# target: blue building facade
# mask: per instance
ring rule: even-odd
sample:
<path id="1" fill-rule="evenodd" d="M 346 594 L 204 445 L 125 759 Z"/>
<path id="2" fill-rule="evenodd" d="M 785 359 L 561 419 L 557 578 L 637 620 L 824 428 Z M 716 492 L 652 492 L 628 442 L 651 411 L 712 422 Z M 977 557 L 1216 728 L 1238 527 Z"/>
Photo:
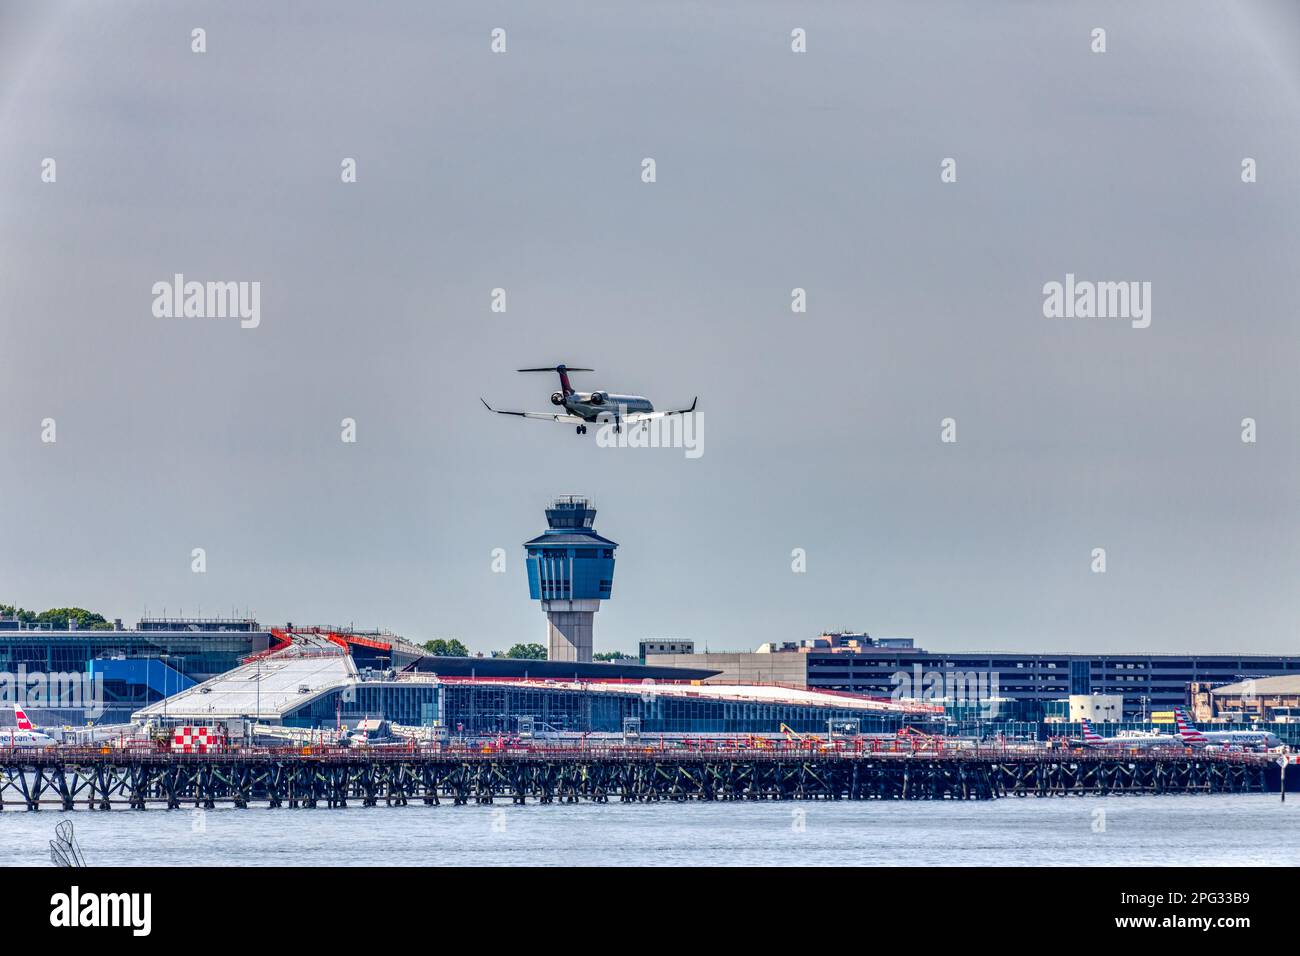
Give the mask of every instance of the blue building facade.
<path id="1" fill-rule="evenodd" d="M 593 527 L 596 511 L 587 499 L 579 496 L 564 496 L 556 499 L 546 511 L 548 527 L 543 534 L 525 542 L 528 579 L 531 600 L 603 600 L 612 596 L 616 543 L 596 533 Z"/>
<path id="2" fill-rule="evenodd" d="M 338 720 L 348 726 L 363 718 L 388 720 L 393 723 L 412 726 L 430 726 L 440 721 L 440 687 L 433 683 L 374 682 L 334 689 L 286 712 L 281 719 L 282 725 L 303 728 L 330 728 Z"/>
<path id="3" fill-rule="evenodd" d="M 271 640 L 270 632 L 251 620 L 210 621 L 148 620 L 133 629 L 62 630 L 18 625 L 16 621 L 0 621 L 0 673 L 12 675 L 84 675 L 98 697 L 93 708 L 54 699 L 34 700 L 28 695 L 23 701 L 34 720 L 51 724 L 112 723 L 126 721 L 134 710 L 237 666 L 243 658 L 267 647 Z"/>
<path id="4" fill-rule="evenodd" d="M 612 597 L 616 542 L 603 537 L 594 530 L 595 509 L 584 496 L 561 496 L 545 511 L 549 527 L 543 534 L 525 542 L 527 575 L 531 599 L 540 601 L 548 623 L 547 642 L 549 660 L 591 662 L 593 644 L 592 631 L 594 614 L 602 601 Z"/>
<path id="5" fill-rule="evenodd" d="M 443 721 L 452 735 L 483 736 L 517 733 L 521 716 L 531 719 L 537 731 L 576 733 L 621 733 L 626 718 L 637 718 L 641 734 L 778 734 L 784 725 L 797 733 L 827 733 L 828 721 L 856 721 L 862 733 L 895 733 L 904 723 L 903 715 L 780 701 L 735 700 L 648 693 L 642 688 L 619 691 L 538 686 L 526 687 L 472 681 L 442 685 Z M 911 726 L 927 726 L 911 718 Z"/>

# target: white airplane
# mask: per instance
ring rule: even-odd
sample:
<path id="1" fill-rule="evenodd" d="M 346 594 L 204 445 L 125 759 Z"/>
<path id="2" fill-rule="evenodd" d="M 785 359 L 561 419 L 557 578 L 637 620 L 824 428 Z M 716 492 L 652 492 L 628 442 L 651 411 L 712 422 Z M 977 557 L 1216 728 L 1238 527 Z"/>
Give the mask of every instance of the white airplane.
<path id="1" fill-rule="evenodd" d="M 551 394 L 551 403 L 565 410 L 561 412 L 532 412 L 499 410 L 480 399 L 488 410 L 500 414 L 574 424 L 578 434 L 586 434 L 588 424 L 613 422 L 615 432 L 620 432 L 623 424 L 632 425 L 658 418 L 695 412 L 697 397 L 689 408 L 669 411 L 656 411 L 649 399 L 642 396 L 610 393 L 606 391 L 579 392 L 573 389 L 568 376 L 568 372 L 593 371 L 587 368 L 570 368 L 561 364 L 553 367 L 519 369 L 518 372 L 554 372 L 559 375 L 561 390 Z"/>
<path id="2" fill-rule="evenodd" d="M 1246 730 L 1212 731 L 1201 732 L 1191 722 L 1181 707 L 1176 707 L 1174 711 L 1179 735 L 1187 744 L 1195 746 L 1237 746 L 1256 749 L 1272 749 L 1282 746 L 1282 740 L 1271 732 Z"/>
<path id="3" fill-rule="evenodd" d="M 1183 747 L 1188 746 L 1179 737 L 1157 734 L 1149 735 L 1112 737 L 1101 737 L 1093 731 L 1090 721 L 1083 717 L 1080 722 L 1082 727 L 1082 740 L 1078 742 L 1087 747 L 1125 749 L 1172 747 Z"/>
<path id="4" fill-rule="evenodd" d="M 19 705 L 0 705 L 0 747 L 42 747 L 55 745 L 57 741 L 53 738 L 36 730 L 28 717 Z M 11 712 L 12 718 L 8 717 Z"/>

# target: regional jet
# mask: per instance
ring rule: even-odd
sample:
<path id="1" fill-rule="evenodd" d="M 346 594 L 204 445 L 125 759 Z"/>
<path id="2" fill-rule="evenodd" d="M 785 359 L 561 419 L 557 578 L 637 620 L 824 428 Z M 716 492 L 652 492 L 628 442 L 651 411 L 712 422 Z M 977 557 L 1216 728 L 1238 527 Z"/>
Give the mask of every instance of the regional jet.
<path id="1" fill-rule="evenodd" d="M 615 432 L 620 432 L 623 424 L 633 425 L 654 419 L 695 412 L 697 397 L 689 408 L 667 411 L 656 411 L 649 399 L 641 396 L 611 393 L 606 391 L 578 392 L 571 385 L 568 373 L 594 371 L 588 368 L 571 368 L 561 364 L 553 367 L 519 369 L 518 372 L 553 372 L 558 374 L 562 389 L 551 394 L 551 403 L 564 411 L 548 412 L 507 411 L 494 408 L 481 398 L 482 403 L 492 412 L 531 419 L 548 420 L 575 425 L 577 434 L 586 434 L 588 424 L 612 422 Z"/>
<path id="2" fill-rule="evenodd" d="M 1174 711 L 1179 735 L 1186 744 L 1196 746 L 1235 746 L 1263 750 L 1281 747 L 1283 742 L 1278 736 L 1270 732 L 1246 730 L 1210 731 L 1202 732 L 1193 725 L 1181 707 L 1176 707 Z"/>

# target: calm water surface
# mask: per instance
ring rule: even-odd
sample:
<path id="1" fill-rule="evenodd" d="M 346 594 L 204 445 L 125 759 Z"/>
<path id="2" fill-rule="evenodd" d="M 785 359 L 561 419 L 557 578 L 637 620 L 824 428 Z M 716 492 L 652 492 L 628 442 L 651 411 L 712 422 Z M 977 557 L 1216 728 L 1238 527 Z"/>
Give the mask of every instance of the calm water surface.
<path id="1" fill-rule="evenodd" d="M 1173 795 L 920 803 L 882 802 L 536 806 L 422 806 L 331 809 L 224 808 L 209 811 L 7 812 L 0 814 L 0 863 L 49 866 L 48 842 L 59 819 L 71 818 L 89 863 L 159 866 L 294 865 L 1070 865 L 1300 865 L 1300 797 L 1282 805 L 1276 795 Z"/>

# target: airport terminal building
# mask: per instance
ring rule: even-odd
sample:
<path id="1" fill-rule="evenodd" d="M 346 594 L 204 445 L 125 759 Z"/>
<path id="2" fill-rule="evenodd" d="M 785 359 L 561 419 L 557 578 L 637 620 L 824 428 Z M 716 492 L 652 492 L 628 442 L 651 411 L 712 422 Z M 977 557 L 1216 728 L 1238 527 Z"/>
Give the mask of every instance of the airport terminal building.
<path id="1" fill-rule="evenodd" d="M 866 634 L 828 633 L 816 639 L 763 646 L 757 652 L 695 654 L 690 640 L 645 641 L 643 663 L 523 660 L 500 657 L 436 657 L 394 635 L 317 627 L 268 627 L 250 619 L 145 619 L 131 629 L 51 630 L 0 618 L 0 672 L 18 676 L 37 672 L 85 675 L 94 681 L 102 703 L 94 723 L 122 723 L 163 700 L 189 699 L 193 718 L 217 714 L 215 689 L 221 687 L 227 714 L 291 726 L 320 727 L 371 716 L 410 725 L 437 725 L 464 735 L 513 734 L 524 723 L 559 733 L 618 733 L 628 719 L 652 734 L 777 732 L 782 725 L 797 733 L 823 732 L 829 720 L 858 719 L 864 732 L 891 732 L 903 724 L 940 730 L 944 711 L 949 733 L 987 733 L 990 720 L 1020 724 L 1014 734 L 1053 733 L 1066 697 L 1104 695 L 1122 700 L 1121 721 L 1133 724 L 1182 704 L 1198 709 L 1193 687 L 1207 700 L 1211 689 L 1274 678 L 1300 679 L 1300 657 L 1259 655 L 1077 654 L 925 651 L 906 638 L 873 638 Z M 983 678 L 982 697 L 998 699 L 997 714 L 991 717 L 955 697 L 921 694 L 922 685 L 933 675 Z M 281 699 L 271 692 L 282 658 L 325 659 L 321 688 L 285 673 Z M 52 725 L 85 725 L 89 715 L 27 700 L 35 720 Z M 894 697 L 921 698 L 930 709 L 910 710 L 855 703 L 898 704 Z M 896 695 L 901 679 L 911 685 Z"/>
<path id="2" fill-rule="evenodd" d="M 452 737 L 516 736 L 522 732 L 565 735 L 624 734 L 632 720 L 639 735 L 748 734 L 826 734 L 831 721 L 853 725 L 860 733 L 892 733 L 904 725 L 923 726 L 941 716 L 942 708 L 875 700 L 856 695 L 763 686 L 646 682 L 628 679 L 581 680 L 511 676 L 443 676 L 427 670 L 378 671 L 358 668 L 352 656 L 340 650 L 294 647 L 250 662 L 135 712 L 134 719 L 168 725 L 249 722 L 283 728 L 324 729 L 355 725 L 359 720 L 380 718 L 402 726 L 443 728 Z"/>
<path id="3" fill-rule="evenodd" d="M 1189 685 L 1196 683 L 1215 686 L 1268 677 L 1300 675 L 1300 656 L 1256 655 L 1232 653 L 1210 655 L 1149 653 L 1111 654 L 1032 653 L 987 651 L 931 652 L 913 646 L 911 639 L 875 639 L 865 634 L 828 633 L 814 640 L 763 646 L 753 653 L 647 654 L 646 662 L 662 666 L 693 666 L 718 672 L 709 682 L 756 682 L 889 697 L 900 684 L 900 673 L 915 686 L 918 675 L 954 673 L 996 675 L 996 695 L 1012 706 L 1008 716 L 1027 721 L 1043 719 L 1047 703 L 1076 695 L 1102 694 L 1122 696 L 1125 719 L 1138 721 L 1145 715 L 1189 704 Z"/>
<path id="4" fill-rule="evenodd" d="M 99 723 L 119 723 L 130 719 L 131 713 L 147 704 L 178 693 L 238 667 L 243 662 L 298 642 L 336 648 L 340 639 L 362 666 L 404 666 L 422 656 L 423 651 L 391 635 L 324 628 L 295 629 L 291 623 L 282 628 L 265 626 L 252 619 L 230 618 L 187 619 L 171 618 L 142 619 L 134 628 L 124 628 L 118 620 L 111 629 L 57 629 L 26 625 L 10 617 L 0 619 L 0 671 L 24 682 L 31 675 L 85 675 L 99 697 L 92 721 Z M 83 725 L 93 717 L 82 707 L 60 707 L 57 700 L 24 699 L 35 720 L 45 723 Z"/>

